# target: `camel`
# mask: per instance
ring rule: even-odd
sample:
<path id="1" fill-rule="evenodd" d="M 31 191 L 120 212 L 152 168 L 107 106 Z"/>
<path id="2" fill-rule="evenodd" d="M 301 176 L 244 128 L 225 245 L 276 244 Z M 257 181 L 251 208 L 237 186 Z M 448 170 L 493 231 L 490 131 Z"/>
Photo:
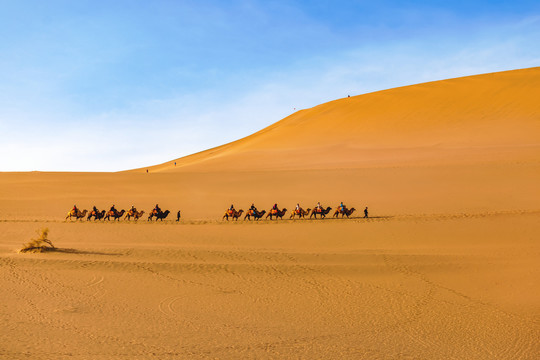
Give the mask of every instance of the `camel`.
<path id="1" fill-rule="evenodd" d="M 74 210 L 69 211 L 67 215 L 65 220 L 71 220 L 72 217 L 76 218 L 76 220 L 78 220 L 84 218 L 87 212 L 87 210 L 86 209 L 81 212 L 80 210 L 75 213 Z"/>
<path id="2" fill-rule="evenodd" d="M 248 221 L 249 219 L 250 221 L 252 216 L 255 220 L 259 220 L 266 212 L 265 210 L 260 211 L 248 210 L 244 218 L 245 221 L 247 217 Z"/>
<path id="3" fill-rule="evenodd" d="M 309 208 L 306 210 L 305 210 L 301 208 L 299 210 L 293 209 L 295 210 L 291 211 L 290 219 L 294 219 L 296 215 L 297 216 L 300 218 L 303 218 L 310 213 L 311 209 Z"/>
<path id="4" fill-rule="evenodd" d="M 120 220 L 120 218 L 124 215 L 125 211 L 123 208 L 121 211 L 115 210 L 114 211 L 112 210 L 108 211 L 105 216 L 104 219 L 110 220 L 111 216 L 113 219 L 114 220 Z"/>
<path id="5" fill-rule="evenodd" d="M 356 209 L 354 207 L 350 209 L 345 208 L 344 210 L 340 210 L 342 209 L 338 207 L 338 209 L 336 209 L 333 215 L 333 217 L 339 218 L 338 217 L 340 213 L 342 215 L 342 219 L 346 215 L 348 219 Z"/>
<path id="6" fill-rule="evenodd" d="M 148 217 L 148 221 L 151 221 L 155 216 L 157 222 L 158 219 L 159 220 L 163 221 L 169 214 L 171 212 L 168 210 L 164 210 L 166 211 L 161 211 L 157 213 L 153 211 L 150 213 Z"/>
<path id="7" fill-rule="evenodd" d="M 90 211 L 87 217 L 87 221 L 91 220 L 92 217 L 94 217 L 94 221 L 96 220 L 100 220 L 104 218 L 105 216 L 106 211 L 104 210 L 103 209 L 100 213 L 98 210 L 98 212 L 91 210 L 93 211 Z"/>
<path id="8" fill-rule="evenodd" d="M 238 220 L 239 216 L 240 217 L 243 212 L 243 211 L 241 208 L 239 211 L 233 210 L 228 209 L 225 213 L 222 219 L 227 219 L 228 222 L 230 216 L 233 220 Z"/>
<path id="9" fill-rule="evenodd" d="M 279 218 L 283 219 L 283 216 L 286 214 L 287 210 L 285 207 L 284 209 L 280 210 L 270 210 L 265 219 L 269 217 L 270 217 L 270 220 L 272 220 L 272 217 L 275 216 L 277 220 Z"/>
<path id="10" fill-rule="evenodd" d="M 310 220 L 313 215 L 316 219 L 317 214 L 320 214 L 321 216 L 321 218 L 325 218 L 326 215 L 330 212 L 331 208 L 332 207 L 328 207 L 325 209 L 317 210 L 319 209 L 315 208 L 311 211 L 310 218 Z"/>
<path id="11" fill-rule="evenodd" d="M 131 217 L 133 217 L 135 221 L 142 217 L 143 214 L 145 213 L 144 210 L 140 211 L 134 210 L 128 210 L 124 219 L 130 220 Z"/>

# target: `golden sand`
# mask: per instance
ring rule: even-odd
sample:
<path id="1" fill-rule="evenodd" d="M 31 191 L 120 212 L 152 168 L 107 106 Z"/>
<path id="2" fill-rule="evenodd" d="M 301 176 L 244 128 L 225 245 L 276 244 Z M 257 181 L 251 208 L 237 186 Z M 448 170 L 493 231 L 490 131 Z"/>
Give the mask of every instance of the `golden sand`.
<path id="1" fill-rule="evenodd" d="M 338 100 L 296 113 L 251 136 L 220 147 L 152 167 L 116 173 L 0 173 L 0 359 L 243 358 L 422 359 L 537 359 L 540 355 L 540 245 L 540 67 L 409 86 Z M 318 203 L 335 208 L 342 201 L 357 210 L 351 219 L 252 221 L 225 222 L 220 219 L 231 203 L 245 210 L 253 203 L 266 211 L 275 203 L 290 210 L 299 202 L 305 209 Z M 107 209 L 114 203 L 119 210 L 134 206 L 147 212 L 157 203 L 172 214 L 162 223 L 125 221 L 111 222 L 63 221 L 74 203 L 82 209 Z M 44 227 L 58 251 L 23 255 L 17 251 Z M 370 210 L 370 219 L 362 218 L 365 206 Z M 174 221 L 178 209 L 183 210 L 180 222 Z"/>

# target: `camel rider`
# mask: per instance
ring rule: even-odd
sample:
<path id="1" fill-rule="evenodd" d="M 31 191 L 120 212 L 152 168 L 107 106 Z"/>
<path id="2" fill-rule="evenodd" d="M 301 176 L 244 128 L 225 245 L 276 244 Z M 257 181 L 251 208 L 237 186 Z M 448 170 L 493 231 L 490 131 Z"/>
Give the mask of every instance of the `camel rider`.
<path id="1" fill-rule="evenodd" d="M 257 209 L 254 205 L 254 204 L 253 202 L 250 208 L 250 210 L 254 213 L 252 214 L 256 214 L 258 213 Z"/>
<path id="2" fill-rule="evenodd" d="M 99 212 L 96 206 L 94 204 L 93 209 L 93 211 L 96 216 Z"/>
<path id="3" fill-rule="evenodd" d="M 134 213 L 137 211 L 135 207 L 134 206 L 133 204 L 131 207 L 131 212 Z"/>
<path id="4" fill-rule="evenodd" d="M 272 208 L 272 212 L 274 213 L 277 213 L 279 210 L 277 204 L 276 202 Z"/>
<path id="5" fill-rule="evenodd" d="M 76 213 L 77 215 L 79 211 L 76 205 L 74 205 L 72 209 L 72 213 L 76 215 Z"/>
<path id="6" fill-rule="evenodd" d="M 111 212 L 115 213 L 118 211 L 115 209 L 115 205 L 113 204 L 110 209 Z"/>
<path id="7" fill-rule="evenodd" d="M 300 212 L 300 207 L 299 203 L 297 203 L 296 208 L 295 210 L 298 215 Z"/>
<path id="8" fill-rule="evenodd" d="M 162 211 L 161 210 L 158 204 L 156 204 L 154 210 L 153 208 L 153 212 L 156 214 L 158 214 Z"/>
<path id="9" fill-rule="evenodd" d="M 345 212 L 345 208 L 346 208 L 344 204 L 342 203 L 344 202 L 341 202 L 339 207 L 340 207 L 342 212 Z"/>
<path id="10" fill-rule="evenodd" d="M 235 209 L 234 210 L 234 206 L 232 203 L 230 207 L 228 210 L 229 213 L 232 214 L 234 213 Z"/>
<path id="11" fill-rule="evenodd" d="M 322 207 L 320 203 L 321 202 L 318 202 L 316 208 L 317 212 L 322 212 Z"/>

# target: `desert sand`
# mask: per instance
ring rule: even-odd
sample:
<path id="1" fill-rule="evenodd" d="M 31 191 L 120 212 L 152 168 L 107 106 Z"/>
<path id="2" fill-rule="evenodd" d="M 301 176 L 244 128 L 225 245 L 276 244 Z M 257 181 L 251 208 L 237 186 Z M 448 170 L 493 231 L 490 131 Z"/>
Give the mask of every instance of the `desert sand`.
<path id="1" fill-rule="evenodd" d="M 118 173 L 0 173 L 0 358 L 11 359 L 276 358 L 393 359 L 537 359 L 540 355 L 540 186 L 540 67 L 419 84 L 341 99 L 298 112 L 244 139 L 167 163 Z M 341 200 L 357 210 L 350 219 L 290 220 L 232 221 L 220 220 L 230 203 L 245 211 L 252 204 L 268 211 L 274 203 L 291 210 L 297 204 L 310 209 L 318 202 L 335 209 Z M 82 209 L 134 206 L 147 212 L 156 204 L 173 212 L 164 222 L 152 223 L 145 220 L 112 222 L 64 221 L 74 203 Z M 44 227 L 58 251 L 36 254 L 17 251 Z M 369 206 L 370 218 L 363 218 L 364 207 Z M 176 223 L 175 214 L 180 208 L 183 217 Z"/>

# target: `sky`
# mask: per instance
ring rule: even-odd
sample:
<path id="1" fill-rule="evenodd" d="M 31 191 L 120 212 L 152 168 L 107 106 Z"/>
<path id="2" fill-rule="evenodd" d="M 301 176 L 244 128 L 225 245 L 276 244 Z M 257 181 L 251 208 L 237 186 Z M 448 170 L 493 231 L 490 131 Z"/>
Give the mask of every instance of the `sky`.
<path id="1" fill-rule="evenodd" d="M 251 134 L 299 110 L 337 99 L 395 87 L 476 74 L 540 66 L 540 1 L 414 1 L 373 0 L 369 1 L 173 0 L 58 1 L 0 0 L 0 171 L 117 171 L 154 165 L 230 142 Z"/>

